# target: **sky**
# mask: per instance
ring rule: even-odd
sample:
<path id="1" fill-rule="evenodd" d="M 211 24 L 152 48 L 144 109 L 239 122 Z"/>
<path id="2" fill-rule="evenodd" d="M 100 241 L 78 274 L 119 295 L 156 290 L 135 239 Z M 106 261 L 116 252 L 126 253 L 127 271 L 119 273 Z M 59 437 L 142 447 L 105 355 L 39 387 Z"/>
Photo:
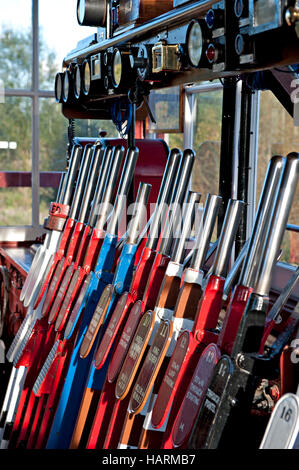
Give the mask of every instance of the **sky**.
<path id="1" fill-rule="evenodd" d="M 75 48 L 78 41 L 91 35 L 96 32 L 96 28 L 80 26 L 77 22 L 76 11 L 77 0 L 39 0 L 39 21 L 42 31 L 43 36 L 50 50 L 55 50 L 59 64 L 61 64 L 63 59 L 71 50 Z M 0 0 L 0 26 L 2 30 L 3 25 L 12 27 L 15 29 L 28 29 L 31 23 L 31 0 Z"/>

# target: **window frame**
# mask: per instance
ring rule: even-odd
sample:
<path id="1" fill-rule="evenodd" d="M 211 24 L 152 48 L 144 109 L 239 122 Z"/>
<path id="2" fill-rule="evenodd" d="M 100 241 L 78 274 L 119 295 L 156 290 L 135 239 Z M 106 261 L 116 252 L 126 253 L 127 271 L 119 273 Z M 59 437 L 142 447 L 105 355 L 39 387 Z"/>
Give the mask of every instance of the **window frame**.
<path id="1" fill-rule="evenodd" d="M 4 97 L 30 97 L 32 101 L 32 153 L 31 157 L 32 163 L 31 175 L 32 205 L 32 220 L 30 226 L 0 226 L 0 242 L 33 240 L 43 234 L 44 230 L 40 223 L 40 152 L 39 148 L 40 142 L 40 134 L 39 129 L 40 115 L 39 102 L 40 98 L 55 98 L 54 90 L 41 90 L 39 76 L 39 0 L 31 0 L 31 17 L 32 39 L 32 72 L 31 89 L 18 89 L 4 88 Z"/>

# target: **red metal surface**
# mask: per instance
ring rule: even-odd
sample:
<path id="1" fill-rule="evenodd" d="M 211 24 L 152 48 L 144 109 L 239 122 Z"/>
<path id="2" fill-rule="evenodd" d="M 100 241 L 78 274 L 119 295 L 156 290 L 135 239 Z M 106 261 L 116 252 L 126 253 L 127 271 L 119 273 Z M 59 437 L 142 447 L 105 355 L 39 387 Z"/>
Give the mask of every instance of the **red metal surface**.
<path id="1" fill-rule="evenodd" d="M 31 180 L 31 172 L 24 172 L 0 171 L 0 188 L 17 187 L 32 187 Z M 47 187 L 58 188 L 62 172 L 40 172 L 40 187 Z"/>
<path id="2" fill-rule="evenodd" d="M 115 442 L 117 438 L 113 429 L 113 421 L 122 423 L 125 416 L 124 406 L 119 404 L 114 392 L 115 388 L 115 382 L 122 366 L 142 315 L 150 308 L 154 308 L 159 289 L 169 261 L 169 257 L 155 252 L 152 253 L 148 250 L 144 252 L 144 257 L 140 262 L 140 274 L 137 270 L 131 286 L 134 297 L 140 295 L 140 299 L 133 304 L 130 294 L 126 302 L 132 306 L 127 314 L 126 320 L 119 332 L 119 340 L 116 344 L 108 367 L 107 380 L 114 387 L 106 385 L 106 390 L 102 396 L 97 409 L 96 415 L 89 438 L 89 449 L 94 445 L 103 445 L 105 437 L 107 422 L 110 422 L 109 427 L 111 433 L 107 439 L 106 445 L 110 448 L 111 442 Z M 149 259 L 152 265 L 149 274 Z M 144 279 L 139 285 L 137 290 L 137 283 Z M 143 293 L 143 301 L 141 298 Z M 146 277 L 148 278 L 145 284 Z M 152 259 L 155 254 L 154 260 Z M 113 413 L 111 417 L 112 409 Z"/>
<path id="3" fill-rule="evenodd" d="M 95 367 L 99 368 L 103 365 L 114 342 L 115 338 L 119 331 L 122 331 L 124 327 L 126 319 L 132 306 L 137 300 L 142 298 L 152 267 L 155 257 L 155 252 L 145 247 L 138 262 L 135 274 L 131 285 L 130 292 L 122 294 L 113 313 L 95 356 Z"/>
<path id="4" fill-rule="evenodd" d="M 36 431 L 39 418 L 38 416 L 44 408 L 33 396 L 30 389 L 32 386 L 36 377 L 36 367 L 37 363 L 42 366 L 45 354 L 49 352 L 54 339 L 54 334 L 53 327 L 46 331 L 48 326 L 42 322 L 37 325 L 34 338 L 32 338 L 32 348 L 27 349 L 28 356 L 27 359 L 27 364 L 32 366 L 34 365 L 35 373 L 30 373 L 27 377 L 26 389 L 23 394 L 22 401 L 22 407 L 18 409 L 18 414 L 21 415 L 16 421 L 15 426 L 15 431 L 20 431 L 19 437 L 19 441 L 28 439 L 28 433 L 33 425 L 32 431 Z M 168 153 L 168 147 L 161 141 L 152 141 L 148 142 L 142 141 L 135 143 L 140 149 L 141 157 L 137 163 L 134 181 L 134 198 L 140 181 L 149 182 L 153 187 L 151 194 L 151 200 L 155 203 L 158 192 Z M 38 345 L 43 337 L 44 342 L 41 356 L 37 360 L 36 353 L 39 349 Z M 39 407 L 37 410 L 38 414 L 35 416 L 33 412 L 38 402 Z M 91 267 L 93 259 L 88 258 L 86 262 Z M 49 281 L 53 273 L 55 264 L 46 281 Z M 125 142 L 117 138 L 113 143 L 123 143 Z M 35 444 L 33 438 L 29 442 L 30 447 Z M 68 243 L 65 239 L 65 245 L 64 249 Z M 28 179 L 26 184 L 30 185 Z M 59 260 L 57 257 L 55 263 Z M 43 332 L 43 336 L 39 333 Z M 21 179 L 20 182 L 25 181 Z"/>
<path id="5" fill-rule="evenodd" d="M 214 344 L 210 344 L 204 351 L 201 356 L 194 371 L 193 375 L 173 427 L 172 434 L 172 442 L 175 447 L 186 448 L 190 434 L 192 430 L 196 417 L 201 405 L 202 400 L 204 397 L 215 365 L 220 357 L 220 351 Z"/>
<path id="6" fill-rule="evenodd" d="M 227 309 L 226 313 L 219 336 L 218 344 L 222 351 L 230 355 L 232 350 L 233 345 L 241 319 L 245 310 L 246 305 L 252 289 L 246 286 L 238 285 L 234 290 L 230 300 L 230 303 Z"/>

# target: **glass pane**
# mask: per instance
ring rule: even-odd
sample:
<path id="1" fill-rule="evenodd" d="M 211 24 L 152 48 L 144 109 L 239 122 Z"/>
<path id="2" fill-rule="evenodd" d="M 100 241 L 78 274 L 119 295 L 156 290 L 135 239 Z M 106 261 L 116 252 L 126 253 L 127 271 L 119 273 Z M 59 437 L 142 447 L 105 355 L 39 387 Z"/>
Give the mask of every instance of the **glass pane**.
<path id="1" fill-rule="evenodd" d="M 51 2 L 43 1 L 39 1 L 39 25 L 41 63 L 40 70 L 40 89 L 54 89 L 54 84 L 55 74 L 61 70 L 63 58 L 71 51 L 76 48 L 78 41 L 89 37 L 97 32 L 97 28 L 94 28 L 81 26 L 77 23 L 76 10 L 77 1 L 63 0 L 51 0 Z"/>
<path id="2" fill-rule="evenodd" d="M 14 226 L 31 225 L 32 221 L 32 192 L 31 188 L 26 187 L 8 188 L 4 188 L 0 187 L 0 199 L 1 203 L 0 220 L 0 226 Z"/>
<path id="3" fill-rule="evenodd" d="M 66 166 L 67 132 L 68 121 L 61 112 L 61 106 L 57 105 L 56 100 L 49 98 L 42 98 L 39 100 L 40 118 L 40 171 L 43 172 L 55 171 L 59 172 L 64 170 Z M 55 201 L 58 187 L 40 187 L 40 223 L 43 224 L 44 220 L 48 215 L 50 202 Z"/>
<path id="4" fill-rule="evenodd" d="M 5 102 L 0 104 L 0 167 L 1 171 L 31 171 L 32 132 L 31 128 L 32 114 L 32 102 L 31 98 L 23 97 L 5 97 Z"/>
<path id="5" fill-rule="evenodd" d="M 299 261 L 299 233 L 293 231 L 287 230 L 286 229 L 283 239 L 281 248 L 282 252 L 281 254 L 280 261 L 285 262 L 296 265 L 298 265 Z"/>
<path id="6" fill-rule="evenodd" d="M 270 91 L 261 92 L 260 110 L 258 167 L 257 178 L 257 195 L 259 199 L 269 160 L 274 155 L 279 155 L 286 156 L 289 152 L 298 151 L 299 139 L 299 127 L 294 126 L 292 117 L 290 116 L 280 103 Z M 284 261 L 299 262 L 297 253 L 297 261 L 293 254 L 298 246 L 298 234 L 291 234 L 289 232 L 285 234 L 282 248 L 283 250 L 281 260 Z M 288 222 L 291 224 L 299 225 L 299 186 L 298 184 Z"/>
<path id="7" fill-rule="evenodd" d="M 99 120 L 79 119 L 75 121 L 75 135 L 79 137 L 92 137 L 94 138 L 99 137 L 99 132 L 106 132 L 106 138 L 118 138 L 119 134 L 115 126 L 112 121 L 106 120 Z"/>
<path id="8" fill-rule="evenodd" d="M 31 88 L 32 56 L 32 40 L 31 17 L 31 1 L 25 0 L 14 0 L 9 2 L 6 0 L 0 0 L 0 9 L 1 13 L 0 26 L 0 81 L 4 84 L 5 88 Z"/>
<path id="9" fill-rule="evenodd" d="M 32 104 L 31 98 L 19 97 L 6 97 L 4 103 L 0 104 L 0 170 L 4 172 L 31 172 L 32 163 L 31 158 L 32 145 L 31 138 L 32 133 L 31 128 Z M 31 219 L 32 193 L 30 187 L 18 187 L 19 184 L 25 184 L 30 185 L 31 177 L 30 173 L 27 175 L 8 175 L 8 186 L 15 185 L 15 187 L 0 187 L 0 194 L 1 207 L 0 216 L 0 225 L 31 225 Z"/>
<path id="10" fill-rule="evenodd" d="M 153 123 L 149 118 L 149 132 L 180 132 L 181 128 L 181 89 L 178 85 L 174 87 L 166 88 L 159 90 L 153 90 L 149 96 L 149 106 L 157 123 Z"/>
<path id="11" fill-rule="evenodd" d="M 219 172 L 220 150 L 221 138 L 222 90 L 202 93 L 198 94 L 196 98 L 196 116 L 194 124 L 194 141 L 193 146 L 196 156 L 192 177 L 192 190 L 198 191 L 202 194 L 201 201 L 205 202 L 207 193 L 214 194 L 219 194 Z"/>
<path id="12" fill-rule="evenodd" d="M 65 169 L 66 163 L 66 151 L 68 139 L 67 138 L 68 120 L 63 115 L 61 111 L 61 106 L 56 103 L 55 99 L 49 98 L 42 98 L 39 100 L 40 118 L 40 171 L 61 171 Z"/>

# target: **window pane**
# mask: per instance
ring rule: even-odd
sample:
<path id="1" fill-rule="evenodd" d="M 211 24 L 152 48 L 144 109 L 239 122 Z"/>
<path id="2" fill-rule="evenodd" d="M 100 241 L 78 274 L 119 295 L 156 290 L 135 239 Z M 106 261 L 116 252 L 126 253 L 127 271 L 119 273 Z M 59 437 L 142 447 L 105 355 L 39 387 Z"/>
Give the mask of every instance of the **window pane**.
<path id="1" fill-rule="evenodd" d="M 299 128 L 294 126 L 292 118 L 270 91 L 263 91 L 261 94 L 260 111 L 258 167 L 257 178 L 257 194 L 259 198 L 267 168 L 269 160 L 273 155 L 279 155 L 286 156 L 289 152 L 298 151 L 299 139 Z M 292 234 L 286 231 L 282 246 L 283 251 L 281 260 L 295 263 L 299 262 L 298 242 L 298 234 Z M 299 225 L 299 185 L 297 188 L 289 218 L 288 223 L 292 224 Z M 297 252 L 297 256 L 293 254 Z"/>
<path id="2" fill-rule="evenodd" d="M 64 170 L 66 166 L 67 132 L 68 121 L 63 115 L 61 111 L 61 106 L 57 105 L 56 100 L 49 98 L 42 98 L 39 100 L 40 120 L 40 171 L 43 172 L 55 171 L 59 172 Z M 43 224 L 44 220 L 48 215 L 49 207 L 50 203 L 55 200 L 58 188 L 50 187 L 40 187 L 40 223 Z"/>
<path id="3" fill-rule="evenodd" d="M 6 97 L 4 103 L 0 104 L 0 171 L 5 172 L 31 172 L 32 163 L 31 158 L 32 145 L 31 138 L 32 133 L 31 128 L 32 104 L 31 98 L 19 97 Z M 0 192 L 1 209 L 0 214 L 0 225 L 31 225 L 31 208 L 32 204 L 31 200 L 32 196 L 31 187 L 18 187 L 18 184 L 31 186 L 31 174 L 8 175 L 7 181 L 9 186 L 14 185 L 17 187 L 1 187 Z"/>
<path id="4" fill-rule="evenodd" d="M 1 171 L 31 171 L 31 167 L 32 133 L 31 129 L 32 113 L 32 102 L 31 98 L 23 97 L 5 97 L 5 102 L 0 104 L 0 167 Z"/>
<path id="5" fill-rule="evenodd" d="M 63 115 L 61 111 L 61 106 L 56 103 L 55 99 L 49 98 L 42 98 L 39 100 L 40 120 L 40 171 L 61 171 L 65 169 L 66 163 L 67 134 L 68 120 Z"/>
<path id="6" fill-rule="evenodd" d="M 79 137 L 92 137 L 94 138 L 99 137 L 99 132 L 106 132 L 106 138 L 115 138 L 119 137 L 118 131 L 112 121 L 106 120 L 99 120 L 79 119 L 75 121 L 75 135 Z"/>
<path id="7" fill-rule="evenodd" d="M 5 88 L 31 88 L 32 54 L 32 41 L 31 18 L 31 1 L 25 0 L 14 0 L 9 2 L 6 0 L 0 0 L 0 9 L 1 13 L 0 28 L 0 81 L 4 84 Z"/>
<path id="8" fill-rule="evenodd" d="M 281 249 L 282 251 L 280 261 L 286 262 L 291 264 L 298 265 L 299 261 L 299 233 L 292 231 L 286 230 L 283 239 Z"/>
<path id="9" fill-rule="evenodd" d="M 39 1 L 39 21 L 40 51 L 41 55 L 40 68 L 40 89 L 54 89 L 54 84 L 55 74 L 61 70 L 63 58 L 72 50 L 75 49 L 78 42 L 82 39 L 89 37 L 97 32 L 97 28 L 80 26 L 77 22 L 76 9 L 77 2 L 68 0 L 51 0 L 51 2 L 43 1 Z"/>
<path id="10" fill-rule="evenodd" d="M 193 146 L 196 156 L 192 177 L 192 190 L 200 192 L 202 195 L 201 201 L 205 201 L 207 193 L 214 194 L 219 194 L 219 168 L 220 156 L 221 134 L 222 96 L 222 90 L 202 93 L 196 95 L 196 116 L 194 124 L 194 142 Z"/>
<path id="11" fill-rule="evenodd" d="M 19 188 L 4 188 L 0 187 L 0 199 L 1 203 L 0 220 L 0 226 L 14 226 L 31 225 L 32 221 L 32 192 L 31 188 L 17 187 Z"/>

